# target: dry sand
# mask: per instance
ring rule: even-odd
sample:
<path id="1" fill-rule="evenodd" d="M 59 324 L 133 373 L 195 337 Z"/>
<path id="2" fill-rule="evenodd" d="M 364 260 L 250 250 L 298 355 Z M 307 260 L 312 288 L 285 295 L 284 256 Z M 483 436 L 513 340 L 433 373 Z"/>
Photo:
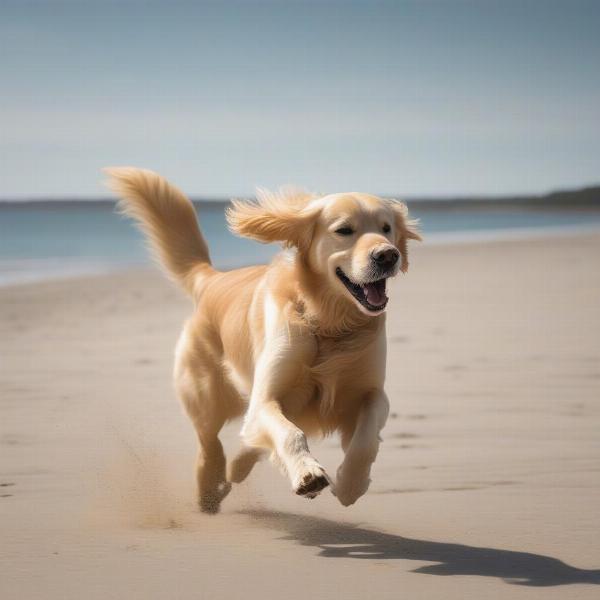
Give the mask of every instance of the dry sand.
<path id="1" fill-rule="evenodd" d="M 0 289 L 0 595 L 2 599 L 314 598 L 600 598 L 600 236 L 589 235 L 570 238 L 423 248 L 414 251 L 411 273 L 394 284 L 389 321 L 388 391 L 393 405 L 369 494 L 346 510 L 328 492 L 312 502 L 293 496 L 284 480 L 269 463 L 261 464 L 246 483 L 235 488 L 217 517 L 201 516 L 195 508 L 193 482 L 194 434 L 173 395 L 170 377 L 172 350 L 181 324 L 191 306 L 154 271 Z M 341 455 L 335 438 L 314 445 L 316 454 L 333 473 Z M 237 447 L 237 428 L 229 426 L 222 436 L 228 449 Z"/>

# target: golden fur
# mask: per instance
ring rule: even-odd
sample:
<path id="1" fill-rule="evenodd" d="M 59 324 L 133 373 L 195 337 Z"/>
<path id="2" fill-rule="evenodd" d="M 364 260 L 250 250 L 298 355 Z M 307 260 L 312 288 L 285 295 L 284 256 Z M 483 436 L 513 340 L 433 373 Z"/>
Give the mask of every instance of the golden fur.
<path id="1" fill-rule="evenodd" d="M 200 446 L 197 470 L 200 507 L 207 512 L 216 512 L 233 483 L 242 481 L 265 452 L 283 469 L 296 493 L 312 499 L 328 484 L 343 505 L 353 504 L 368 488 L 370 469 L 378 450 L 379 433 L 388 415 L 388 402 L 383 387 L 385 372 L 385 304 L 380 296 L 369 296 L 378 267 L 374 256 L 389 258 L 382 280 L 408 268 L 407 240 L 420 238 L 404 204 L 364 194 L 336 194 L 322 197 L 289 188 L 276 193 L 259 190 L 256 202 L 234 201 L 226 213 L 232 232 L 264 242 L 279 242 L 288 248 L 269 265 L 219 272 L 211 266 L 207 245 L 199 229 L 192 203 L 178 190 L 154 172 L 131 168 L 107 169 L 111 186 L 121 197 L 121 209 L 137 221 L 147 236 L 152 250 L 167 273 L 191 295 L 196 306 L 178 341 L 174 372 L 176 389 L 197 431 Z M 308 450 L 307 436 L 326 434 L 339 431 L 345 456 L 333 481 Z M 244 415 L 241 434 L 244 447 L 228 466 L 217 434 L 225 422 Z M 343 274 L 357 292 L 355 296 L 339 274 Z"/>

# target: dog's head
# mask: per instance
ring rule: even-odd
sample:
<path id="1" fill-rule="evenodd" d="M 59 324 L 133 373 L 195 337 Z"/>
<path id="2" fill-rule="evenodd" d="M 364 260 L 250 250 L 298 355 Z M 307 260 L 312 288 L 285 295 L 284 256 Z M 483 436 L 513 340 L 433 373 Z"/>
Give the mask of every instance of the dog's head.
<path id="1" fill-rule="evenodd" d="M 359 193 L 346 193 L 317 197 L 301 192 L 288 190 L 275 194 L 260 190 L 257 203 L 234 202 L 227 215 L 230 226 L 235 233 L 264 242 L 280 241 L 286 245 L 296 247 L 303 262 L 312 272 L 324 278 L 333 292 L 355 304 L 361 312 L 370 315 L 380 315 L 387 306 L 386 283 L 387 279 L 408 268 L 407 240 L 421 240 L 414 221 L 409 220 L 406 206 L 399 202 Z"/>

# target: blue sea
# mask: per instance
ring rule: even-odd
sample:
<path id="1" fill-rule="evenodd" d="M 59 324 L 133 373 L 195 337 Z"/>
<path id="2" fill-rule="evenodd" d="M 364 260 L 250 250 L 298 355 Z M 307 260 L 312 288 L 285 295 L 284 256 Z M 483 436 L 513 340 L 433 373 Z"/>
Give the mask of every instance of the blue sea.
<path id="1" fill-rule="evenodd" d="M 0 203 L 0 285 L 4 285 L 107 272 L 148 264 L 149 258 L 141 235 L 129 221 L 117 213 L 111 201 L 47 201 L 31 202 Z M 417 201 L 409 204 L 411 215 L 420 218 L 426 244 L 455 243 L 515 236 L 524 237 L 552 232 L 562 232 L 600 228 L 600 211 L 583 211 L 564 209 L 546 210 L 497 205 L 482 209 L 478 207 L 455 207 L 449 202 L 447 206 L 423 207 Z M 225 269 L 268 261 L 279 248 L 235 237 L 227 230 L 224 214 L 225 203 L 205 201 L 196 205 L 202 229 L 208 241 L 214 264 L 219 268 Z"/>

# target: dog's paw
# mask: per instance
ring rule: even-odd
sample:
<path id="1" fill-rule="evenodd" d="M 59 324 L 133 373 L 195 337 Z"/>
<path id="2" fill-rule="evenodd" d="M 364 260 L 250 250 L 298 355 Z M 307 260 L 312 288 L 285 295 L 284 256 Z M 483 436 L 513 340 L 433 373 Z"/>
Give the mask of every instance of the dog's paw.
<path id="1" fill-rule="evenodd" d="M 217 488 L 210 490 L 203 491 L 199 496 L 198 501 L 201 512 L 208 514 L 217 514 L 219 511 L 221 502 L 229 493 L 232 487 L 230 482 L 221 482 Z"/>
<path id="2" fill-rule="evenodd" d="M 315 498 L 323 489 L 329 485 L 329 479 L 324 469 L 318 463 L 314 462 L 314 464 L 306 465 L 300 472 L 295 481 L 294 488 L 294 492 L 298 495 L 311 499 Z"/>
<path id="3" fill-rule="evenodd" d="M 342 470 L 338 469 L 335 486 L 332 487 L 332 492 L 343 506 L 349 506 L 355 503 L 359 498 L 365 494 L 368 489 L 371 482 L 370 478 L 367 476 L 362 477 L 358 476 L 345 476 Z"/>

